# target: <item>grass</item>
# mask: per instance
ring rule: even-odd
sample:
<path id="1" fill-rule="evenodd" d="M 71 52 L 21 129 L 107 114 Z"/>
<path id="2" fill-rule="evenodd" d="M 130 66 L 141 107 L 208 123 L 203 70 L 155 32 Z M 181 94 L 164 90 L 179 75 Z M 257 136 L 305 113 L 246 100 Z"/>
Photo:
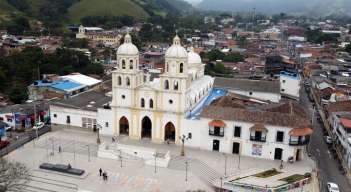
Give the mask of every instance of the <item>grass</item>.
<path id="1" fill-rule="evenodd" d="M 147 18 L 148 14 L 138 5 L 130 0 L 82 0 L 69 8 L 68 16 L 71 22 L 75 23 L 79 23 L 81 18 L 88 16 L 99 16 L 110 15 L 114 16 L 129 15 L 141 19 Z"/>
<path id="2" fill-rule="evenodd" d="M 281 179 L 279 180 L 287 182 L 288 184 L 296 182 L 301 180 L 305 178 L 305 176 L 303 175 L 298 174 L 294 174 L 294 175 L 289 176 Z"/>
<path id="3" fill-rule="evenodd" d="M 271 169 L 263 172 L 261 172 L 257 174 L 253 175 L 254 177 L 265 178 L 271 177 L 275 175 L 277 175 L 283 172 L 280 172 L 275 169 Z"/>

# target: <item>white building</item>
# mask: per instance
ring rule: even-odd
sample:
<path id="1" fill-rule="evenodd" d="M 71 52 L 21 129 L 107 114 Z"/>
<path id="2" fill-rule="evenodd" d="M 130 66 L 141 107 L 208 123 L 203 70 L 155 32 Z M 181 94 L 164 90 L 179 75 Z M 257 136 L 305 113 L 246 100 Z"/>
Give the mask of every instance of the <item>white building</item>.
<path id="1" fill-rule="evenodd" d="M 286 104 L 270 106 L 256 111 L 240 106 L 229 107 L 225 105 L 219 106 L 210 103 L 215 100 L 220 102 L 228 92 L 225 87 L 219 87 L 213 88 L 214 78 L 204 75 L 204 66 L 199 55 L 192 51 L 188 52 L 181 46 L 179 36 L 175 37 L 172 45 L 165 53 L 165 72 L 150 82 L 150 74 L 146 74 L 139 68 L 139 52 L 136 46 L 132 44 L 131 36 L 127 34 L 124 42 L 117 50 L 117 68 L 112 73 L 112 98 L 100 93 L 90 92 L 84 93 L 73 98 L 55 103 L 50 107 L 52 123 L 58 125 L 84 127 L 90 129 L 99 128 L 101 134 L 112 136 L 126 136 L 135 140 L 146 139 L 156 143 L 163 143 L 167 141 L 180 145 L 180 137 L 185 136 L 189 138 L 184 144 L 190 147 L 269 159 L 280 159 L 286 161 L 290 158 L 297 160 L 303 159 L 304 146 L 308 143 L 312 130 L 308 125 L 308 120 L 303 117 L 301 113 L 295 113 L 295 105 Z M 268 96 L 266 100 L 280 100 L 278 81 L 278 89 L 274 91 L 278 95 Z"/>
<path id="2" fill-rule="evenodd" d="M 280 73 L 280 90 L 282 95 L 298 100 L 299 100 L 300 96 L 301 81 L 301 77 L 300 76 L 298 73 L 294 73 L 284 71 Z"/>

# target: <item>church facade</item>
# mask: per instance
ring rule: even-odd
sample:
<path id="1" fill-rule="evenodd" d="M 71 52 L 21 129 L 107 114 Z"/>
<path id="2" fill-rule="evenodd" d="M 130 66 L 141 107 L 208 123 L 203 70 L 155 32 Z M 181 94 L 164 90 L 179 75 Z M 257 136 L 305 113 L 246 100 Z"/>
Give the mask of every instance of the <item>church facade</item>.
<path id="1" fill-rule="evenodd" d="M 181 128 L 184 124 L 185 116 L 202 98 L 208 94 L 213 84 L 213 78 L 204 75 L 204 65 L 201 61 L 201 57 L 192 51 L 189 53 L 180 45 L 180 39 L 177 35 L 173 41 L 173 45 L 166 51 L 165 58 L 165 72 L 157 79 L 150 81 L 149 76 L 139 69 L 139 52 L 136 46 L 132 44 L 131 36 L 128 33 L 125 37 L 125 42 L 118 48 L 117 55 L 117 69 L 113 72 L 112 79 L 113 80 L 112 87 L 113 97 L 111 105 L 113 114 L 114 135 L 127 135 L 131 138 L 136 139 L 149 138 L 154 142 L 160 143 L 165 141 L 169 141 L 177 143 L 181 132 Z"/>

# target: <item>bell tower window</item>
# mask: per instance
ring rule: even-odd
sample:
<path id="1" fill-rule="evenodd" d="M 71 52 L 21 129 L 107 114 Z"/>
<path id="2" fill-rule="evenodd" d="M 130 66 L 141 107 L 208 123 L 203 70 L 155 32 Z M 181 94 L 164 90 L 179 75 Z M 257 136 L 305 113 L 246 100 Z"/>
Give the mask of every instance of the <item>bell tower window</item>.
<path id="1" fill-rule="evenodd" d="M 130 60 L 130 64 L 129 68 L 132 69 L 133 69 L 133 60 Z"/>
<path id="2" fill-rule="evenodd" d="M 143 97 L 141 100 L 141 107 L 144 108 L 145 106 L 145 99 Z"/>
<path id="3" fill-rule="evenodd" d="M 126 85 L 129 86 L 130 86 L 130 80 L 128 76 L 126 79 Z"/>
<path id="4" fill-rule="evenodd" d="M 168 90 L 169 88 L 169 81 L 167 80 L 165 80 L 165 82 L 164 86 L 165 90 Z"/>
<path id="5" fill-rule="evenodd" d="M 174 90 L 178 90 L 179 86 L 177 81 L 175 81 L 174 84 Z"/>
<path id="6" fill-rule="evenodd" d="M 152 110 L 153 106 L 153 100 L 151 98 L 149 102 L 149 106 Z"/>
<path id="7" fill-rule="evenodd" d="M 122 79 L 119 75 L 118 77 L 118 85 L 121 85 L 122 83 Z"/>
<path id="8" fill-rule="evenodd" d="M 125 60 L 122 60 L 122 69 L 126 69 L 126 64 Z"/>
<path id="9" fill-rule="evenodd" d="M 183 73 L 183 63 L 180 63 L 180 67 L 179 72 L 182 73 Z"/>

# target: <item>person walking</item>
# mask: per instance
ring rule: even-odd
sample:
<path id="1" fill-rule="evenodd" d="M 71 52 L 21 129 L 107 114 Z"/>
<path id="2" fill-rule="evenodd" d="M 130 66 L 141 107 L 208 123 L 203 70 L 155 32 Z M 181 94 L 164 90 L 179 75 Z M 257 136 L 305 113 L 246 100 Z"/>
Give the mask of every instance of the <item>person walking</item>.
<path id="1" fill-rule="evenodd" d="M 105 181 L 109 180 L 108 179 L 108 175 L 106 171 L 105 173 Z"/>
<path id="2" fill-rule="evenodd" d="M 99 176 L 101 177 L 102 176 L 102 172 L 103 172 L 101 168 L 99 170 Z"/>

